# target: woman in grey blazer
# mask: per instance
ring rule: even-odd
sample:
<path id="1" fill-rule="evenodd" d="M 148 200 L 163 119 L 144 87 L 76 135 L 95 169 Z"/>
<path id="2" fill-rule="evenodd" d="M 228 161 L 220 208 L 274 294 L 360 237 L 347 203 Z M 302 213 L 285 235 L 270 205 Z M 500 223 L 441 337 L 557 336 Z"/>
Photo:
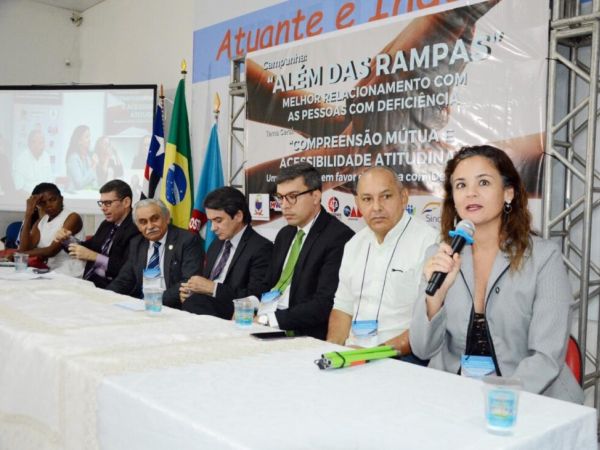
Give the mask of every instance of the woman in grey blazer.
<path id="1" fill-rule="evenodd" d="M 525 188 L 511 160 L 502 150 L 489 146 L 465 147 L 448 162 L 445 172 L 445 198 L 442 213 L 442 244 L 429 249 L 420 298 L 416 304 L 410 330 L 410 341 L 413 353 L 422 359 L 430 359 L 430 367 L 460 374 L 462 356 L 475 355 L 487 357 L 498 375 L 520 379 L 525 390 L 579 403 L 583 402 L 583 392 L 564 361 L 571 320 L 570 310 L 573 300 L 570 286 L 559 248 L 551 242 L 532 235 Z M 457 220 L 468 219 L 475 225 L 474 244 L 453 255 L 448 234 Z M 440 288 L 431 296 L 425 293 L 427 282 L 436 271 L 448 274 Z"/>

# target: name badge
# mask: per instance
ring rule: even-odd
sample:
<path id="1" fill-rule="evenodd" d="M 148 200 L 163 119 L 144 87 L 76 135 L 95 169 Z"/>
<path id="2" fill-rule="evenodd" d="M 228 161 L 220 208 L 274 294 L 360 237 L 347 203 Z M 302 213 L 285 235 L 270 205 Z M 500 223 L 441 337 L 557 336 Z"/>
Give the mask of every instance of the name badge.
<path id="1" fill-rule="evenodd" d="M 378 320 L 356 320 L 352 322 L 352 332 L 355 337 L 376 336 L 378 328 Z"/>
<path id="2" fill-rule="evenodd" d="M 360 320 L 352 322 L 352 334 L 356 345 L 366 348 L 376 347 L 378 344 L 378 320 Z"/>
<path id="3" fill-rule="evenodd" d="M 272 290 L 262 294 L 261 298 L 261 302 L 265 303 L 269 303 L 274 301 L 278 299 L 281 295 L 281 292 L 278 290 Z"/>
<path id="4" fill-rule="evenodd" d="M 496 372 L 494 363 L 492 358 L 489 356 L 461 355 L 461 375 L 470 378 L 481 379 L 488 375 L 494 375 Z"/>

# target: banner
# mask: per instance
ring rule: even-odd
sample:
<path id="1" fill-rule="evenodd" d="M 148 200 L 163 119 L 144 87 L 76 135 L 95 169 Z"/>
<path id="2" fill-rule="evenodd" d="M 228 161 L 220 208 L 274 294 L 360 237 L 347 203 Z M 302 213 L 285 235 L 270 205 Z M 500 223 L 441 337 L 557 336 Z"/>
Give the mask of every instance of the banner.
<path id="1" fill-rule="evenodd" d="M 391 166 L 412 193 L 408 213 L 419 215 L 432 225 L 437 225 L 443 190 L 443 170 L 447 161 L 462 146 L 489 143 L 505 150 L 521 172 L 531 197 L 540 195 L 545 119 L 547 38 L 549 14 L 547 2 L 543 0 L 493 0 L 476 2 L 464 0 L 383 20 L 276 48 L 250 53 L 246 59 L 246 78 L 248 89 L 246 148 L 261 150 L 247 153 L 246 190 L 248 194 L 268 194 L 274 191 L 274 180 L 280 168 L 302 161 L 309 161 L 322 173 L 325 208 L 357 229 L 363 224 L 351 193 L 359 174 L 369 167 L 379 165 Z M 277 205 L 271 200 L 271 207 L 277 212 Z"/>
<path id="2" fill-rule="evenodd" d="M 193 199 L 192 184 L 192 169 L 189 127 L 185 96 L 185 85 L 183 79 L 179 82 L 175 97 L 169 133 L 168 140 L 166 147 L 163 174 L 163 180 L 161 191 L 161 199 L 169 208 L 173 225 L 183 229 L 188 229 Z"/>

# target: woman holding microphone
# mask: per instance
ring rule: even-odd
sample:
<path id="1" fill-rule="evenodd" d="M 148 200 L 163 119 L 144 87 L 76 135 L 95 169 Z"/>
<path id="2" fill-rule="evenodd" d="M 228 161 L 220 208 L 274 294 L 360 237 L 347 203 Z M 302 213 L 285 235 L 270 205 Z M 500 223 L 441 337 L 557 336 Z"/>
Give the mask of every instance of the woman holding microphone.
<path id="1" fill-rule="evenodd" d="M 429 367 L 459 374 L 468 372 L 469 356 L 476 356 L 489 366 L 490 372 L 505 377 L 518 378 L 526 391 L 581 403 L 584 394 L 564 360 L 569 334 L 572 298 L 571 289 L 559 248 L 553 243 L 535 236 L 531 229 L 531 217 L 527 207 L 527 195 L 518 173 L 509 157 L 503 151 L 489 145 L 462 148 L 446 165 L 444 186 L 445 196 L 442 212 L 442 243 L 429 251 L 421 287 L 421 298 L 416 304 L 410 330 L 410 341 L 413 353 L 422 359 L 431 359 Z M 453 254 L 448 234 L 459 220 L 468 220 L 474 225 L 473 244 Z M 426 293 L 427 284 L 436 271 L 446 274 L 444 281 L 431 296 Z"/>

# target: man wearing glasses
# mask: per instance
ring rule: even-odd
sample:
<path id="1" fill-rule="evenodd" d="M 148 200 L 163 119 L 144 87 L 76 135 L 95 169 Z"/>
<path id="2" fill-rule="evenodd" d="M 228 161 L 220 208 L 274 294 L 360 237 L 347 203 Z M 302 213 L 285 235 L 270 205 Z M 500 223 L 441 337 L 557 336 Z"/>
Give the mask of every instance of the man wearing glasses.
<path id="1" fill-rule="evenodd" d="M 288 225 L 281 229 L 276 237 L 267 279 L 270 290 L 262 296 L 258 315 L 256 321 L 261 324 L 325 340 L 327 330 L 327 324 L 338 282 L 338 273 L 345 243 L 352 237 L 354 231 L 326 212 L 321 205 L 322 187 L 320 173 L 308 163 L 300 163 L 281 170 L 276 181 L 276 197 L 280 203 L 283 215 Z"/>
<path id="2" fill-rule="evenodd" d="M 115 179 L 108 182 L 100 188 L 100 200 L 97 202 L 105 218 L 94 235 L 89 240 L 79 243 L 71 242 L 68 247 L 69 253 L 72 257 L 86 262 L 83 278 L 92 281 L 97 287 L 104 288 L 116 277 L 128 258 L 129 241 L 140 233 L 132 220 L 132 191 L 128 184 L 120 180 Z M 54 240 L 67 241 L 71 236 L 71 232 L 63 228 L 57 234 Z"/>

